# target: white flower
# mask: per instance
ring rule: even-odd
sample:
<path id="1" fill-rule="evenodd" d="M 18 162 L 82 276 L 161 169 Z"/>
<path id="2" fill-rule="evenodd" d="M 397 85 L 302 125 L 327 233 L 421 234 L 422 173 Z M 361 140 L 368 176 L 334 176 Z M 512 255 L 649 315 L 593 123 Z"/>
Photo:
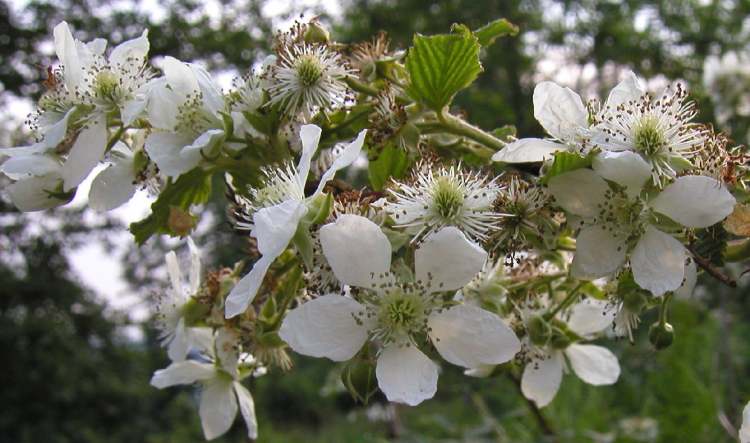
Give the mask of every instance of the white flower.
<path id="1" fill-rule="evenodd" d="M 648 162 L 654 183 L 661 185 L 665 179 L 676 177 L 678 171 L 685 169 L 685 164 L 705 142 L 707 136 L 705 128 L 691 122 L 697 113 L 694 102 L 686 102 L 687 92 L 679 83 L 675 86 L 666 88 L 658 98 L 654 99 L 644 89 L 635 74 L 629 72 L 624 80 L 612 90 L 603 108 L 596 117 L 597 123 L 592 130 L 592 143 L 604 150 L 616 152 L 629 151 L 635 152 Z"/>
<path id="2" fill-rule="evenodd" d="M 549 345 L 542 348 L 533 348 L 532 357 L 526 365 L 522 376 L 521 387 L 524 396 L 532 400 L 540 407 L 548 405 L 554 398 L 561 384 L 566 358 L 575 374 L 586 383 L 596 386 L 615 384 L 620 374 L 620 367 L 616 356 L 606 348 L 596 345 L 573 343 L 562 349 L 556 349 Z M 607 328 L 612 322 L 612 316 L 608 311 L 607 303 L 588 299 L 571 308 L 567 324 L 572 331 L 585 339 Z"/>
<path id="3" fill-rule="evenodd" d="M 482 267 L 488 254 L 454 227 L 447 227 L 429 236 L 415 252 L 415 281 L 398 281 L 390 271 L 392 250 L 388 239 L 376 224 L 362 216 L 343 214 L 335 222 L 320 228 L 320 238 L 324 254 L 340 282 L 351 287 L 353 297 L 331 294 L 311 300 L 288 312 L 279 331 L 280 336 L 298 353 L 316 357 L 326 357 L 335 361 L 349 361 L 369 339 L 380 345 L 376 370 L 379 387 L 390 401 L 414 405 L 434 396 L 437 387 L 438 367 L 418 348 L 418 343 L 429 339 L 443 358 L 451 363 L 468 368 L 506 362 L 519 351 L 520 343 L 513 332 L 497 315 L 471 305 L 446 305 L 443 293 L 453 292 L 467 284 Z"/>
<path id="4" fill-rule="evenodd" d="M 271 66 L 268 90 L 271 105 L 277 105 L 285 112 L 290 115 L 295 115 L 301 112 L 305 120 L 309 120 L 318 110 L 332 109 L 342 106 L 346 99 L 348 90 L 344 79 L 350 75 L 350 71 L 345 65 L 339 54 L 322 45 L 300 44 L 293 44 L 282 49 L 275 65 Z"/>
<path id="5" fill-rule="evenodd" d="M 743 410 L 742 422 L 741 426 L 739 430 L 739 437 L 740 443 L 750 443 L 750 401 L 745 406 Z"/>
<path id="6" fill-rule="evenodd" d="M 107 116 L 114 112 L 118 113 L 124 125 L 130 125 L 132 109 L 138 95 L 151 76 L 145 65 L 149 48 L 146 31 L 141 37 L 124 42 L 113 49 L 107 58 L 104 54 L 107 42 L 101 38 L 85 44 L 74 39 L 67 24 L 63 21 L 54 30 L 56 52 L 62 65 L 48 81 L 49 90 L 40 99 L 37 112 L 32 118 L 32 127 L 39 136 L 39 141 L 30 146 L 15 148 L 0 149 L 0 154 L 10 156 L 3 165 L 3 173 L 19 180 L 10 191 L 12 201 L 20 210 L 29 211 L 49 208 L 69 201 L 72 196 L 65 195 L 78 186 L 89 174 L 104 156 L 108 143 Z M 78 135 L 72 140 L 68 140 L 68 135 L 74 129 Z"/>
<path id="7" fill-rule="evenodd" d="M 186 287 L 174 250 L 167 253 L 165 257 L 171 288 L 159 299 L 157 307 L 157 326 L 160 331 L 160 336 L 163 346 L 167 347 L 169 356 L 172 361 L 181 361 L 185 359 L 190 349 L 200 342 L 200 335 L 206 333 L 207 328 L 199 328 L 189 327 L 185 324 L 184 311 L 185 307 L 198 292 L 200 286 L 201 270 L 200 252 L 189 236 L 187 240 L 190 252 L 189 282 Z"/>
<path id="8" fill-rule="evenodd" d="M 717 121 L 724 126 L 733 116 L 750 116 L 750 95 L 747 88 L 750 81 L 750 55 L 746 51 L 740 52 L 733 52 L 729 51 L 720 57 L 710 56 L 705 59 L 703 70 L 703 84 L 714 104 Z"/>
<path id="9" fill-rule="evenodd" d="M 257 239 L 258 249 L 262 256 L 254 265 L 251 271 L 238 282 L 229 295 L 226 301 L 226 317 L 230 318 L 243 313 L 256 295 L 266 273 L 273 262 L 286 248 L 297 230 L 302 219 L 307 214 L 309 205 L 323 193 L 323 188 L 334 176 L 337 171 L 351 164 L 360 154 L 366 135 L 366 130 L 361 131 L 356 139 L 346 145 L 341 154 L 321 178 L 317 188 L 311 196 L 306 197 L 304 191 L 310 169 L 311 159 L 317 148 L 322 129 L 314 125 L 304 125 L 299 132 L 303 147 L 299 162 L 296 167 L 288 165 L 279 169 L 266 171 L 267 178 L 265 187 L 252 190 L 253 199 L 245 205 L 252 211 L 252 223 L 250 235 Z"/>
<path id="10" fill-rule="evenodd" d="M 595 279 L 613 274 L 623 266 L 628 258 L 637 284 L 658 296 L 681 287 L 685 275 L 685 266 L 688 255 L 683 245 L 672 236 L 658 229 L 654 224 L 663 215 L 687 228 L 704 228 L 719 222 L 732 212 L 736 201 L 723 184 L 712 178 L 692 175 L 679 177 L 662 191 L 648 200 L 639 197 L 641 188 L 650 175 L 650 167 L 639 155 L 631 151 L 605 152 L 594 160 L 594 170 L 580 169 L 552 177 L 549 182 L 549 191 L 556 198 L 556 203 L 570 214 L 580 217 L 581 230 L 577 237 L 576 253 L 572 265 L 572 275 L 578 278 Z M 605 178 L 626 187 L 626 191 L 616 191 L 607 184 Z"/>
<path id="11" fill-rule="evenodd" d="M 224 97 L 207 72 L 202 68 L 193 64 L 184 63 L 172 57 L 165 57 L 163 64 L 164 77 L 153 80 L 150 84 L 145 106 L 148 120 L 155 131 L 150 134 L 145 143 L 145 150 L 163 174 L 169 177 L 176 177 L 198 166 L 204 158 L 212 157 L 222 145 L 226 137 L 219 112 L 225 109 Z"/>
<path id="12" fill-rule="evenodd" d="M 540 162 L 551 158 L 556 151 L 571 151 L 584 152 L 587 148 L 585 142 L 588 136 L 589 120 L 589 113 L 580 96 L 569 88 L 560 86 L 552 82 L 546 81 L 536 85 L 533 96 L 534 116 L 546 131 L 553 139 L 523 138 L 508 144 L 501 150 L 495 153 L 492 158 L 493 161 L 508 163 L 517 163 Z"/>
<path id="13" fill-rule="evenodd" d="M 448 226 L 455 226 L 474 239 L 484 240 L 500 218 L 500 214 L 494 212 L 492 207 L 502 188 L 497 184 L 496 180 L 487 180 L 478 173 L 469 173 L 452 166 L 434 169 L 428 164 L 423 164 L 417 169 L 413 183 L 398 182 L 388 191 L 393 199 L 384 203 L 383 208 L 393 219 L 397 227 L 414 228 L 416 240 Z"/>
<path id="14" fill-rule="evenodd" d="M 91 185 L 89 193 L 89 205 L 92 209 L 102 212 L 111 210 L 120 206 L 130 200 L 137 188 L 137 174 L 134 153 L 123 143 L 118 141 L 109 153 L 110 165 L 96 176 Z"/>
<path id="15" fill-rule="evenodd" d="M 206 348 L 212 362 L 207 363 L 190 360 L 171 363 L 167 368 L 155 371 L 150 384 L 159 389 L 177 385 L 199 383 L 202 387 L 199 413 L 205 438 L 211 440 L 221 436 L 229 430 L 237 414 L 238 406 L 248 430 L 248 438 L 257 439 L 257 425 L 253 398 L 250 393 L 239 381 L 244 377 L 238 366 L 238 356 L 236 345 L 236 336 L 225 330 L 220 330 L 215 339 L 215 344 Z"/>

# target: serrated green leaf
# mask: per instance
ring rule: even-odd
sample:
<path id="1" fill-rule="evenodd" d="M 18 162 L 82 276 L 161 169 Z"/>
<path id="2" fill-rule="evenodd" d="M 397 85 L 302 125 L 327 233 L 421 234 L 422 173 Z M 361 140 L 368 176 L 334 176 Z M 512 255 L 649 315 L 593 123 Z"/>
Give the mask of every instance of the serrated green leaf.
<path id="1" fill-rule="evenodd" d="M 592 156 L 587 156 L 585 157 L 575 153 L 565 151 L 555 152 L 552 165 L 545 172 L 540 182 L 546 185 L 552 177 L 578 169 L 590 167 L 592 163 Z"/>
<path id="2" fill-rule="evenodd" d="M 430 36 L 415 35 L 413 45 L 406 59 L 406 68 L 410 76 L 410 81 L 407 91 L 416 100 L 439 112 L 450 103 L 457 92 L 471 84 L 483 69 L 479 60 L 479 44 L 474 34 L 461 33 Z"/>
<path id="3" fill-rule="evenodd" d="M 133 223 L 129 226 L 129 230 L 134 236 L 137 244 L 141 245 L 153 235 L 157 233 L 172 234 L 168 226 L 170 208 L 175 207 L 188 211 L 191 205 L 204 203 L 209 199 L 211 191 L 211 174 L 198 167 L 180 176 L 177 180 L 168 183 L 157 199 L 151 206 L 151 214 L 144 219 Z"/>
<path id="4" fill-rule="evenodd" d="M 503 18 L 491 22 L 473 32 L 476 37 L 477 37 L 478 41 L 481 46 L 487 46 L 493 44 L 496 39 L 500 37 L 517 35 L 519 31 L 518 27 L 507 20 Z"/>
<path id="5" fill-rule="evenodd" d="M 405 151 L 391 144 L 386 146 L 379 155 L 377 159 L 371 160 L 368 165 L 368 175 L 371 185 L 375 191 L 381 191 L 390 178 L 402 178 L 408 166 L 408 158 Z"/>

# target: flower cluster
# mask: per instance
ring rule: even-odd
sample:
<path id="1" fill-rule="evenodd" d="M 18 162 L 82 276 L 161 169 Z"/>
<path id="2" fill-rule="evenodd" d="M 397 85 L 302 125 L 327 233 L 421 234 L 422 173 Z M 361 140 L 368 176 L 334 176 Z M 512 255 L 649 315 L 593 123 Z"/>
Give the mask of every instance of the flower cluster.
<path id="1" fill-rule="evenodd" d="M 485 132 L 450 113 L 444 104 L 456 91 L 425 98 L 418 76 L 453 71 L 451 66 L 420 70 L 421 58 L 390 49 L 386 35 L 356 46 L 333 43 L 321 24 L 297 22 L 290 32 L 276 35 L 274 54 L 235 82 L 232 91 L 222 91 L 203 67 L 166 56 L 155 69 L 149 66 L 147 33 L 106 53 L 106 41 L 79 42 L 64 22 L 55 28 L 55 47 L 61 64 L 52 69 L 46 91 L 29 121 L 37 141 L 28 146 L 3 149 L 0 170 L 14 181 L 6 190 L 19 210 L 34 211 L 65 204 L 88 175 L 99 169 L 88 198 L 92 209 L 110 210 L 127 201 L 140 186 L 156 195 L 152 215 L 130 227 L 139 244 L 153 234 L 188 235 L 217 175 L 225 180 L 231 222 L 240 237 L 250 240 L 249 263 L 204 273 L 199 250 L 189 237 L 189 276 L 185 282 L 175 252 L 165 258 L 171 287 L 158 299 L 156 317 L 171 364 L 153 374 L 155 388 L 198 383 L 202 388 L 199 412 L 207 440 L 227 432 L 240 410 L 251 438 L 258 436 L 253 400 L 242 381 L 274 369 L 290 370 L 294 353 L 341 362 L 343 384 L 357 400 L 366 401 L 374 392 L 351 373 L 366 370 L 388 400 L 414 406 L 436 395 L 440 361 L 461 367 L 469 376 L 484 377 L 504 372 L 519 382 L 523 395 L 541 408 L 552 402 L 568 370 L 590 385 L 613 385 L 621 375 L 618 356 L 598 341 L 602 336 L 635 338 L 642 313 L 658 309 L 660 319 L 649 327 L 649 340 L 658 349 L 669 346 L 675 333 L 666 313 L 672 298 L 691 294 L 698 271 L 711 261 L 699 251 L 728 249 L 709 230 L 736 233 L 746 232 L 746 206 L 736 206 L 736 189 L 744 187 L 744 155 L 708 125 L 696 123 L 697 110 L 684 85 L 676 83 L 653 96 L 631 72 L 603 100 L 585 103 L 576 92 L 548 81 L 538 84 L 533 95 L 534 115 L 549 138 L 519 138 Z M 436 42 L 463 39 L 479 45 L 468 31 L 440 37 Z M 430 83 L 428 92 L 445 86 Z M 711 264 L 710 275 L 722 274 Z"/>

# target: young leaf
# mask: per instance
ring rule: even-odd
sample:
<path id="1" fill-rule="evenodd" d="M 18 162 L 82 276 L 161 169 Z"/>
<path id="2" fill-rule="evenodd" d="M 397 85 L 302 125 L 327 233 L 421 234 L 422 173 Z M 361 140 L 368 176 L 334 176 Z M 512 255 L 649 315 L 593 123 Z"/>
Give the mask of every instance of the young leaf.
<path id="1" fill-rule="evenodd" d="M 545 185 L 552 177 L 578 169 L 589 167 L 592 163 L 592 157 L 588 156 L 584 157 L 575 153 L 565 151 L 555 152 L 553 162 L 551 167 L 545 171 L 544 175 L 540 181 Z"/>
<path id="2" fill-rule="evenodd" d="M 434 110 L 440 112 L 442 108 L 450 103 L 456 93 L 470 85 L 483 69 L 479 60 L 479 51 L 480 47 L 476 37 L 472 33 L 460 32 L 452 34 L 429 36 L 415 35 L 414 43 L 406 59 L 406 67 L 411 79 L 407 89 L 408 93 L 415 99 L 425 104 Z"/>
<path id="3" fill-rule="evenodd" d="M 129 228 L 134 237 L 137 244 L 141 245 L 153 235 L 157 233 L 164 233 L 173 234 L 169 227 L 169 216 L 172 207 L 188 211 L 191 205 L 204 203 L 208 200 L 211 190 L 211 175 L 198 167 L 180 176 L 176 181 L 168 183 L 157 199 L 151 206 L 151 214 L 142 220 L 131 224 Z"/>
<path id="4" fill-rule="evenodd" d="M 497 38 L 507 36 L 514 36 L 518 34 L 520 28 L 503 18 L 491 22 L 473 32 L 476 37 L 477 37 L 478 41 L 481 46 L 488 46 L 494 43 Z"/>
<path id="5" fill-rule="evenodd" d="M 385 147 L 380 154 L 377 159 L 370 161 L 368 167 L 368 174 L 370 182 L 374 190 L 378 191 L 382 190 L 386 182 L 391 178 L 401 178 L 406 170 L 408 165 L 408 159 L 405 151 L 391 144 Z"/>

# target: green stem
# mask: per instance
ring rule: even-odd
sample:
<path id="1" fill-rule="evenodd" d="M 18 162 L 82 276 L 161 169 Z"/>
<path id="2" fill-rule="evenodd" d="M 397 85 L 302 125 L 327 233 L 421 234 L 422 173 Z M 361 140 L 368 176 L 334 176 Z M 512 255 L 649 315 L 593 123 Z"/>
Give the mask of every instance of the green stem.
<path id="1" fill-rule="evenodd" d="M 125 126 L 120 126 L 113 136 L 110 139 L 107 144 L 105 148 L 105 152 L 109 152 L 120 139 L 126 130 Z"/>
<path id="2" fill-rule="evenodd" d="M 457 135 L 461 135 L 471 139 L 493 150 L 493 153 L 504 148 L 506 143 L 495 137 L 489 133 L 459 118 L 454 116 L 444 110 L 437 115 L 445 131 Z"/>
<path id="3" fill-rule="evenodd" d="M 551 311 L 545 314 L 544 317 L 547 321 L 551 319 L 558 313 L 564 309 L 568 307 L 574 302 L 578 295 L 580 288 L 588 282 L 583 281 L 579 283 L 568 295 L 564 300 Z"/>
<path id="4" fill-rule="evenodd" d="M 379 92 L 379 90 L 360 81 L 348 75 L 345 80 L 346 84 L 353 90 L 364 94 L 372 96 L 376 96 Z"/>
<path id="5" fill-rule="evenodd" d="M 668 292 L 663 298 L 659 315 L 659 325 L 663 327 L 666 324 L 667 320 L 668 309 L 668 305 L 673 295 L 673 292 Z"/>
<path id="6" fill-rule="evenodd" d="M 347 127 L 364 115 L 368 115 L 372 112 L 372 108 L 368 106 L 368 107 L 358 112 L 353 112 L 348 115 L 342 122 L 326 131 L 329 134 L 336 134 L 342 129 Z"/>

